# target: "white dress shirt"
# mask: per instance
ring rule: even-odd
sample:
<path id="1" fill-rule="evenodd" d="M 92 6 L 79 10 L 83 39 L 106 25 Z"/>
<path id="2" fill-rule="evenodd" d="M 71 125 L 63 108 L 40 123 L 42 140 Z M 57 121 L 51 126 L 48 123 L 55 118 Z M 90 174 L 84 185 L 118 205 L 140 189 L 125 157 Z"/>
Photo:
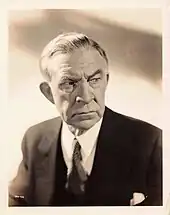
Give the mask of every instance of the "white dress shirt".
<path id="1" fill-rule="evenodd" d="M 90 175 L 92 168 L 95 154 L 97 142 L 97 140 L 101 125 L 102 121 L 102 117 L 99 122 L 98 122 L 91 128 L 83 134 L 79 136 L 76 136 L 70 131 L 67 124 L 63 121 L 63 124 L 61 134 L 61 145 L 63 153 L 64 160 L 68 169 L 67 173 L 68 175 L 71 171 L 72 165 L 72 158 L 73 152 L 75 145 L 74 141 L 75 136 L 76 138 L 81 146 L 82 161 L 81 162 L 84 168 L 88 175 Z"/>

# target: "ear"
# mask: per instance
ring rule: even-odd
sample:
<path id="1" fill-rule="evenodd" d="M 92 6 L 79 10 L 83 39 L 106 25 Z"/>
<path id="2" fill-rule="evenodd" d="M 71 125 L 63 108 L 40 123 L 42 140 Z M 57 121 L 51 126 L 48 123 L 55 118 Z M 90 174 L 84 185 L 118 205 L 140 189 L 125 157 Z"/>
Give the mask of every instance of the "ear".
<path id="1" fill-rule="evenodd" d="M 44 96 L 52 103 L 55 104 L 52 93 L 51 88 L 47 82 L 42 82 L 44 83 L 41 83 L 39 87 Z"/>

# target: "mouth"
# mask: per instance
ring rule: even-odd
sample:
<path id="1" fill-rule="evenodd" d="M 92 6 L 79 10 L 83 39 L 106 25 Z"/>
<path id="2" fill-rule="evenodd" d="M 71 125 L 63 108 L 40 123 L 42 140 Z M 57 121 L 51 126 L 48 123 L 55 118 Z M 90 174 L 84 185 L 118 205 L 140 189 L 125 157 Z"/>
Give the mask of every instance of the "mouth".
<path id="1" fill-rule="evenodd" d="M 78 116 L 82 116 L 91 115 L 95 113 L 95 111 L 90 111 L 86 112 L 78 112 L 73 114 L 73 117 L 77 115 Z"/>

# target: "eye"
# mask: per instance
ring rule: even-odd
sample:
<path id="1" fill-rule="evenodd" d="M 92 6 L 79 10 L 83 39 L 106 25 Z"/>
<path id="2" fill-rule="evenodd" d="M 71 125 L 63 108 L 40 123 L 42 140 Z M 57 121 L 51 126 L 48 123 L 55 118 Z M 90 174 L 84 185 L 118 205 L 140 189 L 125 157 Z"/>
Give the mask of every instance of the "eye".
<path id="1" fill-rule="evenodd" d="M 66 81 L 60 84 L 60 89 L 66 92 L 67 93 L 69 93 L 73 91 L 76 85 L 76 82 L 71 80 L 67 80 L 69 81 Z"/>
<path id="2" fill-rule="evenodd" d="M 100 77 L 96 78 L 93 78 L 89 80 L 89 82 L 92 86 L 93 85 L 99 84 L 99 83 L 101 79 Z"/>
<path id="3" fill-rule="evenodd" d="M 65 85 L 74 86 L 75 84 L 75 82 L 73 81 L 68 81 L 70 82 L 66 82 Z"/>
<path id="4" fill-rule="evenodd" d="M 89 81 L 91 82 L 96 82 L 100 80 L 100 78 L 94 78 Z"/>

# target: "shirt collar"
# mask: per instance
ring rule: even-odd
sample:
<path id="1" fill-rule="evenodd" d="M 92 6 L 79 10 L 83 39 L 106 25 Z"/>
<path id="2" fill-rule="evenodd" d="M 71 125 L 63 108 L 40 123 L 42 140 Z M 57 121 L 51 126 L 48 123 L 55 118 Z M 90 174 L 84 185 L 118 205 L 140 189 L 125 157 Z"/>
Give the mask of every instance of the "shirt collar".
<path id="1" fill-rule="evenodd" d="M 83 134 L 79 136 L 76 137 L 79 142 L 79 143 L 81 146 L 82 152 L 84 159 L 88 159 L 87 158 L 90 154 L 92 151 L 94 146 L 95 146 L 98 136 L 103 118 L 101 118 L 95 125 Z M 71 159 L 72 157 L 73 152 L 74 148 L 73 144 L 73 140 L 75 137 L 71 131 L 69 129 L 67 124 L 63 121 L 62 132 L 61 138 L 62 144 L 66 153 L 67 153 L 68 158 Z"/>

